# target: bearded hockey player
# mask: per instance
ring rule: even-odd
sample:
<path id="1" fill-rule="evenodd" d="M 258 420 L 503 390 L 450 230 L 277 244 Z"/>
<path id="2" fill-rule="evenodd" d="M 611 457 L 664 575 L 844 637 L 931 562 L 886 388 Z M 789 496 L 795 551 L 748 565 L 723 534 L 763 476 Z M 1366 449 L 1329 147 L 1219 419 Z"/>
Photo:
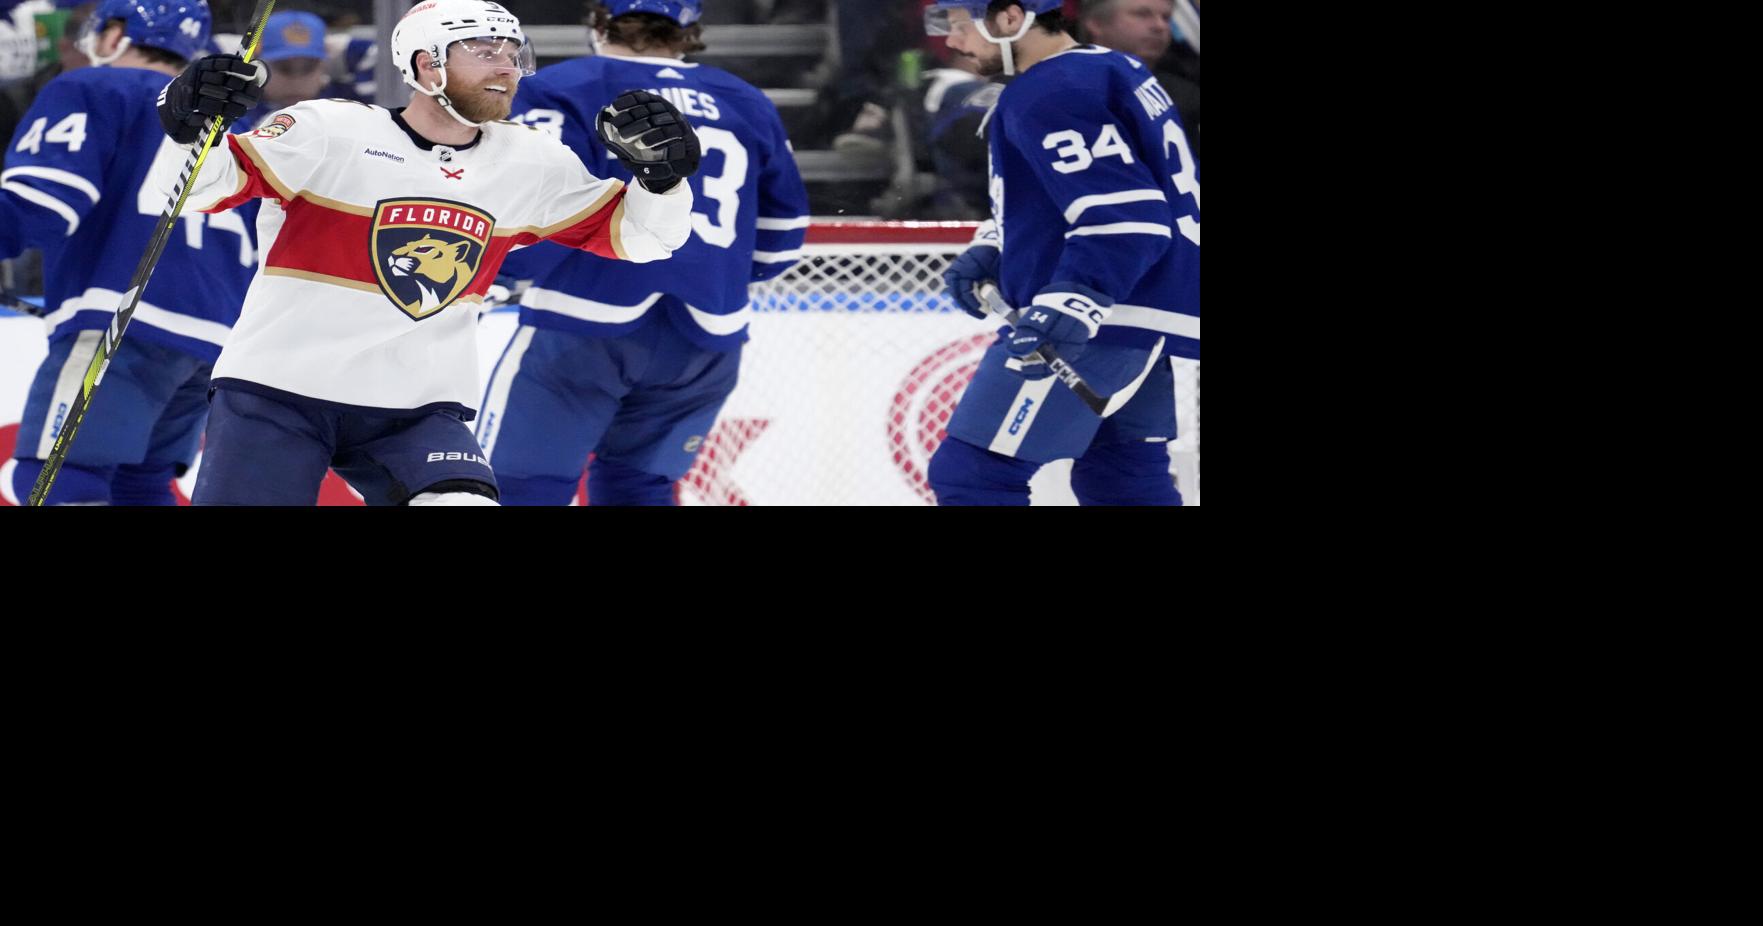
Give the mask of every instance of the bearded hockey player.
<path id="1" fill-rule="evenodd" d="M 983 73 L 1016 73 L 988 119 L 992 218 L 944 276 L 951 295 L 970 314 L 985 318 L 974 287 L 995 281 L 1020 320 L 987 351 L 927 472 L 940 504 L 1027 505 L 1030 477 L 1046 462 L 1075 457 L 1071 485 L 1081 504 L 1180 505 L 1165 444 L 1177 435 L 1170 356 L 1199 357 L 1199 176 L 1174 107 L 1152 74 L 1131 55 L 1076 43 L 1064 30 L 1057 0 L 939 0 L 926 11 L 927 31 L 948 36 L 949 48 L 975 60 Z M 1052 376 L 1041 345 L 1049 345 L 1099 393 L 1111 397 L 1100 415 Z"/>
<path id="2" fill-rule="evenodd" d="M 595 115 L 601 140 L 642 179 L 632 184 L 595 177 L 553 135 L 505 121 L 522 77 L 532 74 L 534 57 L 516 18 L 501 5 L 483 0 L 430 0 L 413 7 L 395 27 L 390 48 L 406 83 L 418 91 L 407 109 L 392 110 L 350 101 L 311 101 L 290 107 L 248 136 L 234 136 L 200 173 L 190 199 L 197 209 L 225 208 L 256 196 L 264 200 L 259 226 L 265 256 L 230 342 L 215 367 L 213 407 L 195 503 L 312 505 L 328 466 L 373 504 L 495 504 L 496 481 L 466 422 L 476 416 L 476 308 L 510 249 L 547 240 L 610 258 L 638 262 L 663 260 L 684 243 L 691 229 L 692 191 L 682 180 L 696 169 L 700 153 L 693 129 L 669 102 L 642 91 L 620 94 Z M 199 60 L 166 90 L 160 112 L 173 139 L 189 143 L 215 109 L 249 108 L 264 70 L 228 55 Z M 183 154 L 176 151 L 155 166 L 164 189 L 175 185 Z"/>

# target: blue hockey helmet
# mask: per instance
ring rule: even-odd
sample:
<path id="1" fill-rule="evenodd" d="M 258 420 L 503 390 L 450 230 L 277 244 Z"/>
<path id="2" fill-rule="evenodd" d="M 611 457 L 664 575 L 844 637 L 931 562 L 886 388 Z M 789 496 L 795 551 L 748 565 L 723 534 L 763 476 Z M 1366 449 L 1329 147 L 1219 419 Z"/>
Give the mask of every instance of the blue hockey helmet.
<path id="1" fill-rule="evenodd" d="M 698 22 L 702 15 L 702 0 L 605 0 L 610 13 L 614 17 L 634 13 L 648 13 L 665 17 L 684 27 Z"/>
<path id="2" fill-rule="evenodd" d="M 1011 44 L 1027 35 L 1037 15 L 1062 10 L 1064 0 L 1011 0 L 1025 11 L 1026 16 L 1022 25 L 1014 35 L 993 36 L 985 25 L 989 0 L 935 0 L 924 12 L 925 30 L 928 35 L 945 36 L 951 33 L 951 11 L 965 11 L 969 14 L 975 31 L 984 40 L 1000 47 L 1004 74 L 1016 73 Z"/>
<path id="3" fill-rule="evenodd" d="M 966 10 L 975 22 L 984 25 L 990 0 L 937 0 L 924 10 L 926 32 L 931 35 L 947 35 L 949 31 L 949 12 L 953 10 Z M 1013 0 L 1029 14 L 1040 14 L 1060 10 L 1064 0 Z"/>
<path id="4" fill-rule="evenodd" d="M 212 19 L 206 0 L 99 0 L 77 44 L 94 65 L 109 64 L 131 45 L 157 48 L 191 61 L 205 52 L 211 35 Z M 115 54 L 101 60 L 95 51 L 97 37 L 112 20 L 122 20 L 127 44 L 120 46 Z"/>

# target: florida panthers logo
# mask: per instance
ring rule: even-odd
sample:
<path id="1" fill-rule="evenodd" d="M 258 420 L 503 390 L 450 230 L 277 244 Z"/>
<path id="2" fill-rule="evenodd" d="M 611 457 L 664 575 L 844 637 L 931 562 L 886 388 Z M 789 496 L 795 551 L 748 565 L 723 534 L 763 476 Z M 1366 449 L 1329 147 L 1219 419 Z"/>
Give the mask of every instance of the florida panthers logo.
<path id="1" fill-rule="evenodd" d="M 460 203 L 433 199 L 397 199 L 378 202 L 370 235 L 375 271 L 382 290 L 396 306 L 417 321 L 435 315 L 457 300 L 475 279 L 494 226 L 494 218 L 480 209 Z"/>
<path id="2" fill-rule="evenodd" d="M 294 117 L 285 113 L 277 115 L 269 122 L 251 133 L 251 137 L 270 139 L 279 137 L 291 128 L 296 123 Z"/>

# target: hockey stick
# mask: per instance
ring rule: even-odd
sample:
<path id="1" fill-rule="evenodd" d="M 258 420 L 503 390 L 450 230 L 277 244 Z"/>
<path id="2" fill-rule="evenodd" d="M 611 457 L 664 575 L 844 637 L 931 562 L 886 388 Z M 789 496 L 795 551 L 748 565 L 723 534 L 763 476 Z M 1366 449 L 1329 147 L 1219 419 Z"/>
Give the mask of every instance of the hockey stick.
<path id="1" fill-rule="evenodd" d="M 1050 371 L 1096 414 L 1105 415 L 1109 399 L 1091 388 L 1077 371 L 1064 361 L 1050 344 L 1044 342 L 1030 357 L 1038 355 L 1046 362 Z M 1005 303 L 999 289 L 991 283 L 984 283 L 978 289 L 978 294 L 988 311 L 1003 318 L 1007 322 L 1015 326 L 1019 320 L 1019 314 Z"/>
<path id="2" fill-rule="evenodd" d="M 98 345 L 81 381 L 80 391 L 73 401 L 29 496 L 28 506 L 41 506 L 67 456 L 71 443 L 89 407 L 95 391 L 117 350 L 142 294 L 165 248 L 172 228 L 181 213 L 190 188 L 211 148 L 222 133 L 227 120 L 218 114 L 211 121 L 202 144 L 191 152 L 145 252 L 108 330 Z M 256 53 L 274 0 L 258 0 L 251 26 L 242 43 L 240 56 L 249 63 Z"/>

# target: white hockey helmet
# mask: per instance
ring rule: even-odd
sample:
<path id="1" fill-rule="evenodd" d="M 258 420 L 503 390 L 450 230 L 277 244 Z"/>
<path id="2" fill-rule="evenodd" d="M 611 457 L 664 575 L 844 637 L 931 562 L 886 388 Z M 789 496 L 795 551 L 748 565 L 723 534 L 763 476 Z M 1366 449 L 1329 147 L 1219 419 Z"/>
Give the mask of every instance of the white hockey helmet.
<path id="1" fill-rule="evenodd" d="M 473 128 L 480 124 L 467 120 L 456 111 L 445 94 L 449 48 L 456 43 L 465 42 L 490 65 L 517 67 L 524 77 L 534 73 L 534 55 L 518 19 L 504 7 L 488 0 L 426 0 L 410 9 L 394 28 L 391 40 L 392 54 L 404 82 L 418 92 L 435 98 L 453 118 Z M 436 88 L 424 88 L 416 76 L 415 55 L 426 51 L 441 74 L 441 82 Z"/>

